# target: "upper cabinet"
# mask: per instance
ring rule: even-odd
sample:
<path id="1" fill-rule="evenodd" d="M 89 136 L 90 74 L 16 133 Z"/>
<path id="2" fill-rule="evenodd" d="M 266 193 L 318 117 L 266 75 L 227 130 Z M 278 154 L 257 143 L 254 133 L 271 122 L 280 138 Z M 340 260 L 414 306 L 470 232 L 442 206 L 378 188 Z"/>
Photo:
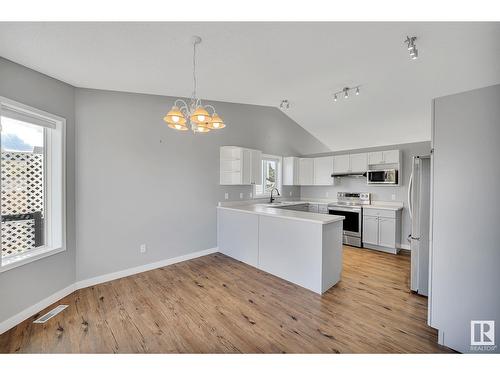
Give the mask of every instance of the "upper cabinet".
<path id="1" fill-rule="evenodd" d="M 366 172 L 368 168 L 367 155 L 366 153 L 358 153 L 356 154 L 351 154 L 349 155 L 350 159 L 350 172 L 355 173 L 364 173 Z"/>
<path id="2" fill-rule="evenodd" d="M 358 153 L 356 154 L 335 155 L 333 162 L 333 170 L 334 174 L 355 173 L 363 173 L 367 171 L 367 153 Z"/>
<path id="3" fill-rule="evenodd" d="M 262 155 L 261 151 L 234 146 L 222 146 L 220 149 L 220 185 L 243 185 L 262 184 Z"/>
<path id="4" fill-rule="evenodd" d="M 319 157 L 313 159 L 314 170 L 313 177 L 314 181 L 314 185 L 333 185 L 333 178 L 331 177 L 333 170 L 334 165 L 334 161 L 332 156 L 325 157 Z"/>
<path id="5" fill-rule="evenodd" d="M 349 155 L 335 155 L 333 161 L 333 173 L 338 174 L 344 173 L 348 173 L 349 172 L 350 164 Z"/>
<path id="6" fill-rule="evenodd" d="M 370 152 L 368 155 L 368 165 L 385 164 L 400 164 L 400 150 L 387 150 L 385 151 Z"/>
<path id="7" fill-rule="evenodd" d="M 299 178 L 299 157 L 283 157 L 283 185 L 300 185 Z"/>
<path id="8" fill-rule="evenodd" d="M 299 185 L 314 185 L 314 158 L 300 158 L 299 161 Z"/>

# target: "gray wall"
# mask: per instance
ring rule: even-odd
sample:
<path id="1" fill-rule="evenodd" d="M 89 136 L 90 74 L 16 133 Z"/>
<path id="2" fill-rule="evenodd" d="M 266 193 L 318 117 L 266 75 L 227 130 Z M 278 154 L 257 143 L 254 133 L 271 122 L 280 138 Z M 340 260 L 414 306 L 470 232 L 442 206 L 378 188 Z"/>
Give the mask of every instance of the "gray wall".
<path id="1" fill-rule="evenodd" d="M 73 87 L 54 79 L 6 60 L 0 57 L 0 95 L 22 103 L 66 118 L 66 154 L 67 234 L 67 251 L 0 273 L 0 322 L 18 313 L 48 296 L 66 287 L 74 282 L 75 275 L 75 154 L 74 91 Z"/>
<path id="2" fill-rule="evenodd" d="M 500 211 L 497 197 L 500 190 L 500 105 L 500 84 L 455 95 L 435 99 L 433 143 L 434 148 L 433 223 L 433 248 L 431 258 L 431 325 L 439 329 L 445 345 L 462 352 L 473 351 L 470 346 L 470 320 L 496 320 L 496 346 L 494 352 L 499 352 L 500 298 L 500 250 L 498 233 L 500 221 Z"/>
<path id="3" fill-rule="evenodd" d="M 265 153 L 281 155 L 299 155 L 329 151 L 326 147 L 276 108 L 216 102 L 212 102 L 228 125 L 225 130 L 198 135 L 170 130 L 161 119 L 172 105 L 175 98 L 158 96 L 83 89 L 76 89 L 77 155 L 77 280 L 80 280 L 209 248 L 216 247 L 216 206 L 218 201 L 224 200 L 224 193 L 228 191 L 231 200 L 238 200 L 240 192 L 244 193 L 243 199 L 247 199 L 252 187 L 220 187 L 219 182 L 219 146 L 234 145 L 258 149 Z M 149 247 L 145 254 L 139 253 L 139 247 L 143 242 Z M 297 198 L 300 189 L 291 188 Z"/>
<path id="4" fill-rule="evenodd" d="M 408 211 L 407 200 L 409 177 L 411 173 L 411 157 L 418 155 L 429 155 L 431 147 L 430 142 L 420 142 L 416 143 L 403 144 L 338 152 L 329 154 L 342 154 L 362 152 L 367 152 L 380 150 L 397 149 L 401 150 L 403 159 L 402 168 L 402 179 L 399 186 L 395 187 L 377 186 L 371 186 L 366 184 L 366 179 L 353 177 L 341 178 L 335 178 L 335 186 L 305 186 L 301 187 L 301 198 L 309 198 L 336 199 L 336 193 L 340 191 L 357 192 L 371 192 L 373 195 L 373 200 L 384 201 L 392 201 L 392 195 L 395 195 L 395 201 L 404 202 L 404 207 L 402 215 L 402 235 L 401 240 L 403 245 L 409 245 L 406 239 L 411 232 L 411 222 Z"/>

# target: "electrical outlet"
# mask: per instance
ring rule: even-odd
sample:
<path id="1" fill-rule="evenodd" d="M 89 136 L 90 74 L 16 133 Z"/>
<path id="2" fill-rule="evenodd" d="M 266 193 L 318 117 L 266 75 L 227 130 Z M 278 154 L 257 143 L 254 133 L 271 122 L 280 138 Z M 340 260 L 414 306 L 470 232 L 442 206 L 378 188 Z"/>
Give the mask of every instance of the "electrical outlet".
<path id="1" fill-rule="evenodd" d="M 243 199 L 243 195 L 245 194 L 241 193 L 240 194 L 240 199 Z"/>
<path id="2" fill-rule="evenodd" d="M 140 253 L 146 253 L 147 249 L 146 244 L 141 244 L 140 247 Z"/>
<path id="3" fill-rule="evenodd" d="M 253 193 L 251 191 L 249 194 L 249 198 L 252 198 L 253 197 Z"/>
<path id="4" fill-rule="evenodd" d="M 225 200 L 229 199 L 229 195 L 227 192 L 224 194 Z"/>
<path id="5" fill-rule="evenodd" d="M 291 190 L 289 193 L 289 196 L 292 196 L 293 192 Z"/>
<path id="6" fill-rule="evenodd" d="M 393 194 L 392 193 L 391 198 L 393 201 L 396 200 L 396 196 L 397 195 Z"/>
<path id="7" fill-rule="evenodd" d="M 330 192 L 326 191 L 325 196 L 327 199 L 329 197 L 329 193 Z"/>

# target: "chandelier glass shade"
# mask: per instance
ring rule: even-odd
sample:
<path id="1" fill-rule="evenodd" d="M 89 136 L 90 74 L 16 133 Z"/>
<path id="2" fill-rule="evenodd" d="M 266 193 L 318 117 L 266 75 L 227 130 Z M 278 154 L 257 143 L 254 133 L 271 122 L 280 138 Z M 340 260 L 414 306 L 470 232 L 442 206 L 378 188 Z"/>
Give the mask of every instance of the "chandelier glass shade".
<path id="1" fill-rule="evenodd" d="M 192 97 L 188 103 L 182 99 L 177 99 L 170 110 L 163 119 L 169 127 L 175 130 L 185 131 L 190 129 L 195 133 L 206 133 L 215 130 L 221 129 L 226 126 L 221 118 L 216 112 L 214 107 L 210 105 L 203 105 L 201 101 L 197 96 L 196 91 L 197 86 L 196 75 L 196 46 L 202 42 L 200 37 L 195 36 L 193 39 L 193 75 L 194 87 Z"/>

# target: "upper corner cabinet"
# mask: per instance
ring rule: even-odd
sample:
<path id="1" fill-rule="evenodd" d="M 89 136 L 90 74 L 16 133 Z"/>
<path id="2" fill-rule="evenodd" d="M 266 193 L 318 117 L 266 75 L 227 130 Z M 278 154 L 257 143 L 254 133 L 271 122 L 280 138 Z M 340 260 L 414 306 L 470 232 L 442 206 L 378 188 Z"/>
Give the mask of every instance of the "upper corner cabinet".
<path id="1" fill-rule="evenodd" d="M 262 152 L 258 150 L 249 149 L 236 146 L 222 146 L 220 149 L 220 185 L 245 185 L 262 184 Z"/>
<path id="2" fill-rule="evenodd" d="M 299 176 L 299 157 L 283 157 L 283 185 L 295 186 L 300 185 Z"/>

